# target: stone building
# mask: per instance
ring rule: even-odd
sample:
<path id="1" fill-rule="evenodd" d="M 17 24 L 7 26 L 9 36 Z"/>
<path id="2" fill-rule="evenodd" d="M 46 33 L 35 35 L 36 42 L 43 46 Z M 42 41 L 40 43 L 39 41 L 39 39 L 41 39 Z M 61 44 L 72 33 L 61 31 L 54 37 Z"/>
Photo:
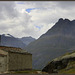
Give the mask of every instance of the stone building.
<path id="1" fill-rule="evenodd" d="M 22 48 L 8 47 L 4 46 L 0 46 L 0 72 L 4 72 L 15 71 L 24 70 L 28 70 L 32 69 L 32 54 L 29 53 L 24 50 L 20 49 Z"/>

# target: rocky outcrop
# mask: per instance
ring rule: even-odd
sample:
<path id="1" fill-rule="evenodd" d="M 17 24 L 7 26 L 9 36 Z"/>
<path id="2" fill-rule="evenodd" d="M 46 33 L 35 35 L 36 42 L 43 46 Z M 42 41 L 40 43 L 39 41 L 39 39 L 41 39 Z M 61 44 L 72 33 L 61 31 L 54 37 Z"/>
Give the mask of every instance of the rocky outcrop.
<path id="1" fill-rule="evenodd" d="M 72 53 L 68 55 L 63 56 L 55 59 L 49 63 L 46 67 L 44 67 L 42 71 L 44 71 L 50 73 L 58 73 L 60 71 L 58 70 L 64 69 L 68 70 L 74 67 L 75 69 L 75 66 L 71 66 L 72 65 L 74 65 L 69 62 L 74 62 L 75 60 L 75 52 L 73 53 Z M 69 64 L 70 66 L 68 66 Z"/>

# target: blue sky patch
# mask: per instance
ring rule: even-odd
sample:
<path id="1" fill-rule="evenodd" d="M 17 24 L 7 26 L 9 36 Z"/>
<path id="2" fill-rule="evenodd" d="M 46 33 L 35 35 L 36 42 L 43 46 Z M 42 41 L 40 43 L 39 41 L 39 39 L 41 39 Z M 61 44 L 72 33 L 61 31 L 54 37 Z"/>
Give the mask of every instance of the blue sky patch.
<path id="1" fill-rule="evenodd" d="M 29 13 L 30 13 L 32 9 L 33 10 L 37 8 L 29 8 L 25 10 Z"/>

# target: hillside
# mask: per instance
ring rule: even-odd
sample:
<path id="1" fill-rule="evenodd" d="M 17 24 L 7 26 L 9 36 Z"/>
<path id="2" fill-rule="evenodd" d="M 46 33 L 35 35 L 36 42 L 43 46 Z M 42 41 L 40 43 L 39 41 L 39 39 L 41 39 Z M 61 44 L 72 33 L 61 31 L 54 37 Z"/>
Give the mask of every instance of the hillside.
<path id="1" fill-rule="evenodd" d="M 23 43 L 27 45 L 36 40 L 37 39 L 33 38 L 31 36 L 29 37 L 25 37 L 19 38 Z"/>
<path id="2" fill-rule="evenodd" d="M 43 69 L 48 62 L 55 58 L 64 54 L 64 53 L 73 51 L 75 48 L 75 20 L 69 21 L 71 20 L 65 19 L 61 19 L 63 18 L 59 19 L 57 23 L 55 25 L 39 38 L 33 42 L 29 44 L 26 48 L 27 51 L 33 54 L 33 68 L 36 69 Z"/>
<path id="3" fill-rule="evenodd" d="M 64 73 L 71 74 L 75 74 L 75 50 L 74 52 L 65 54 L 65 55 L 59 57 L 54 59 L 45 66 L 42 71 L 50 73 Z"/>

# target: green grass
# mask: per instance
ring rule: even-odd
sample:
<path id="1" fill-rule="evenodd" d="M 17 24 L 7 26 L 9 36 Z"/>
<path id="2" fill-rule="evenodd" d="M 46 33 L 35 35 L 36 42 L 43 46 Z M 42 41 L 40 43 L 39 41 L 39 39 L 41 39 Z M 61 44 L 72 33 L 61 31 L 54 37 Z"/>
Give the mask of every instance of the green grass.
<path id="1" fill-rule="evenodd" d="M 66 70 L 64 69 L 62 70 L 60 70 L 59 73 L 70 74 L 75 74 L 75 69 Z"/>
<path id="2" fill-rule="evenodd" d="M 75 53 L 75 51 L 71 51 L 73 52 L 68 52 L 63 55 L 63 56 L 73 54 L 71 53 Z"/>
<path id="3" fill-rule="evenodd" d="M 71 63 L 70 61 L 66 68 L 59 71 L 58 73 L 62 73 L 71 74 L 75 74 L 75 61 L 71 61 Z M 67 70 L 67 68 L 68 68 L 68 69 Z"/>
<path id="4" fill-rule="evenodd" d="M 22 73 L 27 74 L 38 74 L 38 72 L 43 73 L 41 74 L 46 74 L 46 72 L 43 72 L 39 70 L 28 70 L 24 71 L 14 71 L 10 73 L 19 74 L 21 73 L 22 75 Z"/>
<path id="5" fill-rule="evenodd" d="M 30 71 L 16 71 L 13 73 L 30 73 L 28 74 L 32 73 L 30 74 L 34 73 L 38 73 L 36 71 L 32 70 Z"/>

